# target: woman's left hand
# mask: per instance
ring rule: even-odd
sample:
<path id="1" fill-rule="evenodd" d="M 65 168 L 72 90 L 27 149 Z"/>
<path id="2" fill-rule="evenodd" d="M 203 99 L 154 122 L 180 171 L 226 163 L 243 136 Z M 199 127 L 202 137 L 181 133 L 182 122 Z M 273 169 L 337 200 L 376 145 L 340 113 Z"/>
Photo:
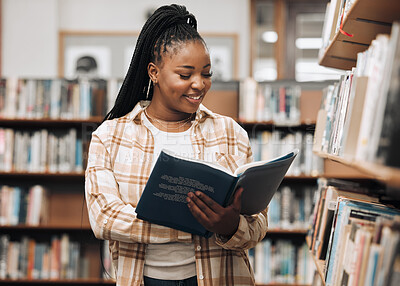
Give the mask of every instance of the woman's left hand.
<path id="1" fill-rule="evenodd" d="M 244 188 L 240 188 L 236 190 L 232 204 L 224 208 L 202 192 L 198 191 L 194 193 L 190 192 L 187 198 L 188 207 L 193 215 L 206 229 L 217 234 L 225 236 L 232 236 L 237 230 L 239 224 L 241 204 L 241 196 Z"/>

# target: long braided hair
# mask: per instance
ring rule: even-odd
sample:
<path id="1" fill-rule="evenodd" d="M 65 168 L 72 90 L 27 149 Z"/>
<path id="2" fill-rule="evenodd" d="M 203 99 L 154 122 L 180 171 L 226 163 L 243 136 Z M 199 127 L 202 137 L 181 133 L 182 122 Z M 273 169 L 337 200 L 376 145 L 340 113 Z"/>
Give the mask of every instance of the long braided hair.
<path id="1" fill-rule="evenodd" d="M 132 59 L 127 73 L 120 89 L 113 108 L 108 113 L 103 120 L 107 120 L 120 117 L 125 115 L 133 109 L 137 103 L 146 98 L 147 91 L 149 80 L 147 69 L 149 62 L 159 63 L 162 59 L 163 54 L 169 51 L 168 49 L 175 45 L 191 41 L 200 41 L 205 44 L 204 40 L 197 31 L 197 21 L 194 15 L 188 12 L 184 6 L 173 4 L 160 7 L 151 15 L 144 25 L 139 35 Z M 149 100 L 152 96 L 152 88 L 149 89 Z"/>

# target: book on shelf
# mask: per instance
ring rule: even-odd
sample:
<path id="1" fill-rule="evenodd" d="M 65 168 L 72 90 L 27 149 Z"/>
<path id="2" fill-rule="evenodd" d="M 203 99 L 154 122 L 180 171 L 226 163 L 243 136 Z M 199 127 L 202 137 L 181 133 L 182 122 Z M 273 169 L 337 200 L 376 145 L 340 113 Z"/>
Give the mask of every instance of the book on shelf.
<path id="1" fill-rule="evenodd" d="M 239 90 L 240 88 L 239 95 L 239 120 L 243 122 L 247 121 L 252 122 L 256 121 L 256 112 L 257 95 L 259 91 L 258 83 L 252 78 L 246 78 L 240 83 Z"/>
<path id="2" fill-rule="evenodd" d="M 4 117 L 5 109 L 6 108 L 5 106 L 6 88 L 6 80 L 4 78 L 0 78 L 0 118 Z"/>
<path id="3" fill-rule="evenodd" d="M 400 235 L 399 222 L 397 217 L 395 220 L 389 221 L 378 217 L 374 226 L 353 222 L 345 226 L 343 234 L 344 238 L 342 241 L 344 249 L 341 253 L 335 278 L 333 285 L 397 285 L 399 281 L 398 270 L 396 270 L 396 260 L 399 256 Z"/>
<path id="4" fill-rule="evenodd" d="M 92 116 L 98 116 L 103 117 L 108 109 L 107 88 L 107 81 L 100 79 L 85 79 L 71 80 L 58 78 L 50 79 L 40 79 L 9 77 L 11 78 L 1 79 L 0 88 L 0 118 L 4 118 L 39 119 L 43 118 L 56 119 L 86 119 Z"/>
<path id="5" fill-rule="evenodd" d="M 324 193 L 325 197 L 321 205 L 319 230 L 317 230 L 316 235 L 314 241 L 315 242 L 314 247 L 315 254 L 318 259 L 324 260 L 325 258 L 328 242 L 328 236 L 329 236 L 333 220 L 334 213 L 336 205 L 337 193 L 335 189 L 331 186 L 329 186 Z"/>
<path id="6" fill-rule="evenodd" d="M 379 273 L 377 278 L 380 283 L 392 286 L 398 285 L 400 281 L 400 271 L 399 267 L 400 251 L 400 221 L 395 222 L 386 224 L 382 223 L 383 225 L 380 240 L 380 244 L 383 248 L 382 259 L 384 256 L 385 261 L 380 264 L 377 272 Z M 367 268 L 366 273 L 369 273 L 370 268 Z M 377 235 L 377 241 L 379 238 L 377 233 Z"/>
<path id="7" fill-rule="evenodd" d="M 137 218 L 180 230 L 208 237 L 213 234 L 207 230 L 194 218 L 186 204 L 186 197 L 189 192 L 202 191 L 220 205 L 225 206 L 229 204 L 237 187 L 243 187 L 241 214 L 250 215 L 258 213 L 266 208 L 283 179 L 289 167 L 298 153 L 298 148 L 277 158 L 267 161 L 252 162 L 239 167 L 234 174 L 218 165 L 203 161 L 185 158 L 164 150 L 160 154 L 136 208 Z"/>
<path id="8" fill-rule="evenodd" d="M 263 284 L 275 283 L 290 284 L 310 284 L 312 279 L 313 273 L 315 269 L 311 255 L 305 243 L 301 244 L 295 242 L 287 239 L 265 239 L 259 243 L 258 243 L 252 251 L 254 257 L 253 261 L 254 267 L 255 279 L 256 283 Z"/>
<path id="9" fill-rule="evenodd" d="M 48 222 L 49 206 L 49 198 L 48 191 L 43 186 L 35 185 L 29 188 L 15 187 L 4 185 L 0 186 L 0 201 L 1 205 L 0 214 L 0 225 L 27 225 L 36 226 L 45 224 Z"/>
<path id="10" fill-rule="evenodd" d="M 379 217 L 392 220 L 400 216 L 400 212 L 396 209 L 390 208 L 381 204 L 377 203 L 366 202 L 361 200 L 350 199 L 345 197 L 338 196 L 335 221 L 332 228 L 328 246 L 328 249 L 326 261 L 326 284 L 331 286 L 334 281 L 339 281 L 343 273 L 341 272 L 343 263 L 344 255 L 343 256 L 346 239 L 346 236 L 345 226 L 354 223 L 374 228 Z M 347 235 L 350 235 L 351 228 L 349 231 Z"/>
<path id="11" fill-rule="evenodd" d="M 372 237 L 373 227 L 352 222 L 351 224 L 345 226 L 345 238 L 343 243 L 344 245 L 344 249 L 342 253 L 342 257 L 341 262 L 338 267 L 338 280 L 341 281 L 342 285 L 364 285 L 364 283 L 360 283 L 360 279 L 361 281 L 365 275 L 360 275 L 360 273 L 365 273 L 365 268 L 367 260 L 365 258 L 367 252 L 368 246 Z M 363 271 L 361 269 L 363 266 Z"/>
<path id="12" fill-rule="evenodd" d="M 12 170 L 13 166 L 13 160 L 14 138 L 14 132 L 12 129 L 8 128 L 0 128 L 0 163 L 1 161 L 0 167 L 0 171 L 3 171 L 8 172 Z"/>
<path id="13" fill-rule="evenodd" d="M 378 35 L 376 39 L 372 41 L 371 45 L 368 50 L 371 58 L 368 70 L 369 75 L 368 85 L 366 90 L 364 106 L 360 127 L 355 159 L 361 161 L 366 161 L 368 158 L 369 145 L 371 144 L 371 138 L 374 136 L 372 127 L 376 119 L 376 107 L 378 106 L 382 96 L 382 85 L 386 68 L 387 57 L 389 54 L 389 35 Z"/>
<path id="14" fill-rule="evenodd" d="M 342 33 L 347 36 L 352 37 L 352 35 L 347 33 L 347 32 L 342 30 L 343 24 L 346 18 L 346 16 L 348 12 L 354 3 L 355 0 L 340 0 L 339 6 L 339 8 L 337 20 L 335 27 L 335 33 Z"/>
<path id="15" fill-rule="evenodd" d="M 275 110 L 271 108 L 272 118 L 274 122 L 278 125 L 284 125 L 299 124 L 300 122 L 299 100 L 301 92 L 301 88 L 296 85 L 291 86 L 281 86 L 272 88 L 272 93 L 270 98 L 276 102 L 272 102 L 268 103 L 272 106 L 276 106 Z"/>
<path id="16" fill-rule="evenodd" d="M 323 44 L 322 45 L 319 52 L 319 56 L 320 60 L 321 58 L 324 54 L 326 49 L 332 41 L 337 32 L 337 25 L 340 14 L 340 9 L 342 6 L 342 2 L 345 0 L 331 0 L 331 1 L 327 3 L 326 11 L 325 16 L 322 35 Z"/>
<path id="17" fill-rule="evenodd" d="M 313 146 L 312 148 L 313 152 L 321 152 L 325 143 L 325 137 L 324 133 L 326 132 L 327 121 L 329 108 L 330 106 L 328 102 L 333 94 L 334 86 L 333 84 L 327 86 L 322 89 L 322 95 L 320 107 L 317 114 L 316 126 L 315 126 Z"/>
<path id="18" fill-rule="evenodd" d="M 291 150 L 296 148 L 300 150 L 298 154 L 289 169 L 286 175 L 295 176 L 303 175 L 308 176 L 316 176 L 324 172 L 323 160 L 313 153 L 313 133 L 301 131 L 287 132 L 280 130 L 275 130 L 273 131 L 261 131 L 256 133 L 255 136 L 250 137 L 250 142 L 253 152 L 253 156 L 256 161 L 267 160 L 270 158 L 276 157 Z"/>
<path id="19" fill-rule="evenodd" d="M 314 186 L 305 185 L 301 186 L 295 185 L 296 186 L 286 185 L 280 187 L 273 197 L 269 205 L 268 216 L 268 224 L 270 229 L 307 229 L 310 215 L 312 210 L 312 203 L 315 190 Z"/>
<path id="20" fill-rule="evenodd" d="M 339 155 L 346 157 L 353 157 L 356 151 L 359 133 L 361 122 L 361 117 L 364 107 L 365 97 L 366 91 L 368 84 L 368 77 L 364 76 L 354 76 L 354 88 L 352 88 L 349 100 L 348 107 L 348 111 L 347 118 L 345 122 L 343 127 L 342 146 L 342 151 Z"/>
<path id="21" fill-rule="evenodd" d="M 385 157 L 396 162 L 395 156 L 382 155 L 383 150 L 398 139 L 400 135 L 395 135 L 399 121 L 396 108 L 398 99 L 399 49 L 400 27 L 398 22 L 393 22 L 391 36 L 379 34 L 366 51 L 358 53 L 356 67 L 351 71 L 346 71 L 339 82 L 324 90 L 323 99 L 319 112 L 315 133 L 315 140 L 314 151 L 320 151 L 335 155 L 342 156 L 350 160 L 376 162 L 386 164 Z M 392 148 L 394 155 L 396 148 Z M 399 145 L 395 143 L 393 147 Z"/>
<path id="22" fill-rule="evenodd" d="M 389 52 L 386 71 L 382 88 L 382 96 L 377 107 L 377 111 L 375 124 L 371 134 L 376 135 L 371 138 L 371 142 L 369 154 L 370 155 L 369 160 L 386 165 L 399 168 L 400 166 L 400 152 L 397 150 L 400 143 L 400 118 L 398 110 L 398 107 L 400 103 L 400 45 L 400 22 L 393 22 L 389 46 Z"/>
<path id="23" fill-rule="evenodd" d="M 333 127 L 333 131 L 331 135 L 331 147 L 330 149 L 332 154 L 338 155 L 342 153 L 343 128 L 345 123 L 345 120 L 348 114 L 348 107 L 350 92 L 352 88 L 354 73 L 353 71 L 349 71 L 345 73 L 344 81 L 341 85 L 340 96 L 339 94 L 338 105 L 335 113 L 337 118 L 335 118 Z"/>
<path id="24" fill-rule="evenodd" d="M 0 236 L 0 279 L 13 279 L 46 280 L 89 278 L 89 264 L 86 256 L 81 249 L 80 242 L 73 241 L 68 234 L 53 235 L 47 240 L 42 238 L 38 239 L 25 235 L 19 238 L 6 234 Z"/>
<path id="25" fill-rule="evenodd" d="M 240 94 L 239 98 L 240 102 L 239 107 L 239 120 L 243 122 L 263 122 L 272 121 L 277 125 L 300 125 L 300 104 L 301 88 L 299 84 L 293 83 L 286 84 L 282 83 L 273 84 L 261 83 L 256 82 L 254 79 L 249 78 L 244 80 L 240 84 Z"/>
<path id="26" fill-rule="evenodd" d="M 33 172 L 37 173 L 52 172 L 79 172 L 83 170 L 83 148 L 89 138 L 80 138 L 76 129 L 72 128 L 61 131 L 49 131 L 45 129 L 29 131 L 23 130 L 15 130 L 8 128 L 0 128 L 0 171 L 7 172 Z"/>
<path id="27" fill-rule="evenodd" d="M 329 150 L 329 146 L 331 135 L 333 128 L 332 129 L 333 124 L 333 120 L 335 113 L 336 112 L 335 107 L 337 104 L 339 91 L 340 89 L 340 83 L 342 83 L 344 76 L 341 76 L 341 80 L 333 86 L 332 92 L 328 95 L 326 103 L 328 106 L 327 105 L 326 125 L 323 132 L 322 131 L 321 147 L 321 151 L 326 152 L 330 151 Z M 329 89 L 328 92 L 330 91 Z"/>
<path id="28" fill-rule="evenodd" d="M 339 82 L 332 87 L 325 90 L 326 94 L 324 96 L 323 104 L 327 104 L 327 107 L 322 107 L 319 116 L 325 123 L 325 128 L 321 133 L 321 125 L 318 126 L 318 131 L 315 132 L 315 136 L 321 136 L 324 138 L 319 138 L 316 140 L 321 146 L 322 151 L 337 155 L 341 152 L 341 146 L 340 144 L 343 136 L 342 133 L 344 123 L 347 115 L 349 90 L 351 89 L 353 78 L 353 71 L 346 71 L 341 77 Z"/>
<path id="29" fill-rule="evenodd" d="M 322 44 L 318 52 L 318 59 L 321 59 L 325 53 L 325 51 L 328 46 L 330 42 L 330 35 L 333 19 L 332 20 L 333 14 L 331 8 L 333 0 L 331 2 L 327 2 L 325 10 L 323 25 L 321 39 L 322 37 Z"/>
<path id="30" fill-rule="evenodd" d="M 338 197 L 353 199 L 371 202 L 378 202 L 378 198 L 367 195 L 370 191 L 360 183 L 336 179 L 330 179 L 320 178 L 318 181 L 318 189 L 315 195 L 314 209 L 311 218 L 311 227 L 309 228 L 308 235 L 310 239 L 310 249 L 317 259 L 324 260 L 326 257 L 329 241 L 335 218 L 337 209 L 337 203 Z"/>

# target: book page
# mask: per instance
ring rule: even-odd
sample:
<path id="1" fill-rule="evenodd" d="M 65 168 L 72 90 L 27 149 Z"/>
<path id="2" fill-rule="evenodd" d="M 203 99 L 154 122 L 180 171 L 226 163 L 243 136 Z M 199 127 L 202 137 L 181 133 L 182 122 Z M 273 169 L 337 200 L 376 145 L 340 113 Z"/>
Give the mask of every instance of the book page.
<path id="1" fill-rule="evenodd" d="M 292 157 L 298 154 L 299 150 L 297 148 L 292 151 L 288 153 L 275 158 L 270 160 L 257 161 L 246 164 L 238 167 L 233 175 L 238 176 L 248 169 L 252 167 L 259 166 L 281 161 Z"/>
<path id="2" fill-rule="evenodd" d="M 194 192 L 199 190 L 205 193 L 210 197 L 210 193 L 214 193 L 214 189 L 212 186 L 204 184 L 197 180 L 180 176 L 172 176 L 164 174 L 161 178 L 162 183 L 159 184 L 160 191 L 153 194 L 154 196 L 162 198 L 166 200 L 183 203 L 187 204 L 186 199 L 188 192 Z"/>
<path id="3" fill-rule="evenodd" d="M 164 149 L 161 151 L 170 156 L 186 161 L 202 164 L 216 169 L 224 172 L 230 175 L 233 175 L 231 171 L 225 168 L 224 167 L 214 163 L 198 159 L 190 158 L 182 156 L 179 155 L 171 151 Z"/>

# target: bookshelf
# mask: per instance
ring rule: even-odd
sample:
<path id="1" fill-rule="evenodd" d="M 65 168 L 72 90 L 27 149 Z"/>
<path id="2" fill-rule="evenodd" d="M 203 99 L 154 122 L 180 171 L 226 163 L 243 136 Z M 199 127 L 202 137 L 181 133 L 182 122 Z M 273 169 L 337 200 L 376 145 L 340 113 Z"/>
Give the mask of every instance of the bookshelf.
<path id="1" fill-rule="evenodd" d="M 392 261 L 398 257 L 398 250 L 394 251 L 392 246 L 400 245 L 399 239 L 398 222 L 400 218 L 400 178 L 399 157 L 394 153 L 386 152 L 384 143 L 390 146 L 391 142 L 384 136 L 386 128 L 391 126 L 383 123 L 389 121 L 396 125 L 400 123 L 393 112 L 388 112 L 399 94 L 396 81 L 399 64 L 399 36 L 400 2 L 390 0 L 382 1 L 356 0 L 346 10 L 342 23 L 342 31 L 336 32 L 326 49 L 321 50 L 320 65 L 344 70 L 340 80 L 333 88 L 323 91 L 334 96 L 323 97 L 324 105 L 321 106 L 316 124 L 314 153 L 334 165 L 341 166 L 350 172 L 357 172 L 359 176 L 341 177 L 348 180 L 339 183 L 327 180 L 319 186 L 319 197 L 315 206 L 310 229 L 306 239 L 318 273 L 325 285 L 334 285 L 347 282 L 353 285 L 371 285 L 376 282 L 385 285 L 395 285 L 394 278 L 398 273 Z M 371 220 L 371 224 L 366 223 L 363 211 L 376 214 L 376 218 Z M 367 62 L 374 69 L 375 73 L 369 73 L 362 65 Z M 377 264 L 373 257 L 378 257 L 385 267 Z M 325 178 L 336 179 L 341 175 L 332 175 Z M 355 221 L 353 215 L 357 212 L 361 215 Z M 383 76 L 376 78 L 378 68 Z M 368 122 L 368 116 L 373 118 L 373 125 Z M 381 249 L 385 256 L 378 254 Z M 393 158 L 389 165 L 388 157 Z M 380 54 L 385 56 L 378 60 Z"/>
<path id="2" fill-rule="evenodd" d="M 355 159 L 349 159 L 335 155 L 333 155 L 326 153 L 319 152 L 317 153 L 320 157 L 328 159 L 349 167 L 358 170 L 363 173 L 371 179 L 374 179 L 383 183 L 388 186 L 395 188 L 400 188 L 400 168 L 394 168 L 375 163 L 362 161 L 364 162 L 353 160 Z"/>
<path id="3" fill-rule="evenodd" d="M 0 279 L 0 285 L 116 285 L 111 281 L 103 279 L 99 262 L 102 243 L 94 237 L 89 225 L 88 216 L 84 201 L 84 171 L 64 172 L 57 172 L 1 171 L 0 178 L 2 185 L 15 186 L 26 189 L 38 184 L 46 188 L 48 203 L 45 214 L 47 218 L 46 222 L 35 225 L 29 225 L 22 223 L 14 225 L 0 225 L 0 236 L 7 235 L 12 242 L 21 242 L 22 237 L 27 237 L 37 244 L 42 243 L 49 244 L 54 237 L 60 237 L 66 234 L 71 241 L 79 243 L 80 253 L 88 262 L 88 269 L 85 278 L 37 279 L 26 278 L 16 279 Z M 31 131 L 40 128 L 56 128 L 61 129 L 75 128 L 81 131 L 84 124 L 98 124 L 98 118 L 83 120 L 65 120 L 35 119 L 31 120 L 25 119 L 0 119 L 0 127 L 20 129 Z"/>
<path id="4" fill-rule="evenodd" d="M 308 265 L 306 261 L 299 258 L 305 243 L 305 238 L 307 234 L 307 223 L 304 224 L 300 221 L 292 221 L 287 219 L 289 216 L 292 220 L 293 211 L 289 211 L 290 215 L 287 215 L 287 209 L 281 211 L 281 214 L 286 213 L 286 214 L 281 216 L 276 214 L 276 202 L 282 203 L 281 196 L 287 196 L 283 201 L 288 201 L 287 197 L 288 193 L 292 203 L 290 207 L 294 209 L 300 199 L 304 200 L 303 196 L 307 193 L 315 191 L 317 184 L 317 179 L 324 171 L 320 169 L 311 173 L 301 171 L 287 174 L 284 179 L 281 186 L 280 195 L 275 197 L 275 201 L 270 203 L 270 208 L 269 219 L 270 227 L 261 245 L 266 244 L 270 244 L 278 249 L 277 251 L 271 249 L 267 246 L 266 254 L 271 261 L 281 261 L 283 253 L 294 252 L 298 255 L 295 259 L 291 258 L 284 262 L 287 267 L 293 267 L 294 264 L 312 268 L 312 262 Z M 276 121 L 272 118 L 269 120 L 258 120 L 254 118 L 241 117 L 239 112 L 239 117 L 238 121 L 248 133 L 251 140 L 256 138 L 263 133 L 272 133 L 276 132 L 284 136 L 289 135 L 293 135 L 298 133 L 303 135 L 314 132 L 317 115 L 322 95 L 322 89 L 332 82 L 297 82 L 289 80 L 280 80 L 272 82 L 257 82 L 255 90 L 263 91 L 265 87 L 273 89 L 283 87 L 298 86 L 300 89 L 298 104 L 299 113 L 297 119 L 293 121 Z M 267 276 L 261 273 L 266 271 L 265 260 L 256 258 L 263 251 L 258 248 L 254 250 L 254 258 L 250 259 L 255 262 L 256 279 L 257 285 L 304 285 L 295 282 L 301 281 L 302 274 L 298 273 L 296 277 L 288 275 L 283 277 L 285 275 L 278 270 L 273 274 L 267 274 Z M 285 142 L 289 145 L 294 141 L 264 141 L 260 145 L 274 145 L 285 146 Z M 291 283 L 262 283 L 268 281 L 283 282 L 285 279 Z M 253 148 L 253 152 L 256 160 L 258 155 L 258 148 Z M 312 144 L 312 140 L 305 140 L 303 136 L 303 144 Z M 243 88 L 238 95 L 243 97 Z M 256 98 L 258 95 L 250 95 L 249 98 Z M 250 110 L 256 109 L 258 106 L 252 106 Z M 250 111 L 251 116 L 257 112 Z M 258 263 L 264 266 L 257 266 Z M 307 283 L 311 283 L 310 279 Z"/>
<path id="5" fill-rule="evenodd" d="M 63 79 L 0 79 L 2 105 L 0 111 L 0 143 L 3 147 L 0 153 L 1 164 L 0 171 L 2 206 L 0 232 L 2 252 L 7 249 L 8 253 L 3 252 L 0 258 L 2 265 L 7 264 L 8 271 L 1 267 L 0 285 L 113 285 L 112 281 L 103 278 L 100 262 L 100 252 L 104 244 L 95 238 L 90 227 L 84 197 L 84 175 L 86 152 L 91 132 L 100 124 L 105 114 L 105 107 L 96 105 L 88 99 L 99 100 L 102 105 L 106 104 L 104 81 L 71 81 Z M 37 186 L 43 190 L 43 197 L 39 197 L 41 208 L 34 203 L 39 201 L 31 194 L 32 189 Z M 12 252 L 17 257 L 27 255 L 26 259 L 17 259 L 19 266 L 12 262 Z M 35 213 L 39 213 L 39 221 L 28 221 L 28 217 Z M 73 92 L 85 86 L 86 92 L 91 89 L 91 97 L 81 89 L 81 94 Z M 54 261 L 58 261 L 53 268 L 48 267 L 51 254 Z M 64 168 L 62 164 L 69 161 L 68 157 L 75 162 Z M 82 105 L 89 106 L 86 111 L 79 110 Z M 40 140 L 34 136 L 39 133 L 43 136 Z M 26 260 L 31 266 L 22 267 Z M 60 246 L 64 245 L 64 252 Z M 69 265 L 64 264 L 68 260 Z"/>
<path id="6" fill-rule="evenodd" d="M 83 278 L 72 278 L 68 279 L 60 278 L 47 280 L 47 279 L 26 278 L 18 279 L 0 279 L 0 285 L 116 285 L 112 282 L 102 278 L 102 272 L 100 262 L 100 252 L 103 247 L 103 243 L 95 238 L 89 225 L 87 211 L 85 206 L 83 193 L 84 177 L 82 174 L 77 175 L 73 174 L 27 174 L 9 174 L 8 179 L 2 180 L 3 184 L 14 185 L 30 185 L 40 183 L 48 189 L 49 197 L 49 204 L 47 213 L 48 221 L 44 224 L 40 224 L 36 226 L 30 225 L 6 225 L 0 226 L 0 236 L 4 235 L 9 236 L 11 241 L 21 242 L 21 238 L 25 237 L 34 240 L 36 244 L 43 243 L 50 243 L 54 237 L 61 237 L 66 234 L 70 240 L 79 244 L 80 252 L 80 259 L 84 259 L 88 261 L 88 269 Z"/>
<path id="7" fill-rule="evenodd" d="M 25 279 L 17 280 L 6 279 L 1 281 L 1 284 L 6 285 L 94 285 L 92 286 L 99 285 L 97 286 L 104 285 L 115 285 L 115 282 L 111 281 L 107 281 L 103 279 L 83 279 L 67 280 L 69 279 L 63 280 L 45 280 L 45 279 L 34 281 L 36 280 L 23 280 Z"/>
<path id="8" fill-rule="evenodd" d="M 0 234 L 12 234 L 14 238 L 18 239 L 24 235 L 37 237 L 41 240 L 45 239 L 50 240 L 51 235 L 60 235 L 66 233 L 73 239 L 80 241 L 91 265 L 90 274 L 88 278 L 48 280 L 44 279 L 33 280 L 24 278 L 15 280 L 5 279 L 0 279 L 0 285 L 114 285 L 113 282 L 102 278 L 100 266 L 100 252 L 101 243 L 94 238 L 88 222 L 87 211 L 84 202 L 84 171 L 69 171 L 65 172 L 55 171 L 26 171 L 0 171 L 0 179 L 4 184 L 28 186 L 38 184 L 45 185 L 49 192 L 49 207 L 47 223 L 36 226 L 26 225 L 6 225 L 0 226 Z M 238 82 L 231 82 L 227 83 L 216 83 L 214 89 L 209 92 L 209 101 L 204 103 L 214 111 L 236 118 L 243 127 L 250 133 L 254 132 L 279 130 L 285 132 L 312 132 L 315 128 L 316 116 L 321 96 L 321 87 L 327 83 L 306 83 L 313 88 L 303 90 L 300 100 L 301 109 L 300 120 L 298 124 L 282 124 L 272 121 L 246 121 L 240 122 L 238 118 L 239 101 L 238 88 Z M 5 128 L 30 132 L 36 130 L 63 130 L 76 129 L 78 134 L 89 135 L 102 121 L 103 116 L 91 116 L 85 119 L 77 118 L 66 119 L 60 118 L 0 118 L 0 128 Z M 307 232 L 306 228 L 292 227 L 286 229 L 278 228 L 270 229 L 267 236 L 277 240 L 295 240 L 304 241 Z M 317 176 L 309 174 L 287 175 L 284 180 L 284 184 L 293 185 L 316 185 Z M 263 284 L 257 283 L 258 286 L 271 285 L 304 285 L 277 283 Z M 229 106 L 222 104 L 222 102 L 229 102 Z"/>
<path id="9" fill-rule="evenodd" d="M 340 69 L 349 70 L 356 65 L 357 53 L 366 50 L 377 34 L 389 34 L 392 21 L 400 19 L 400 7 L 397 0 L 384 0 L 380 1 L 370 0 L 355 0 L 346 17 L 343 21 L 342 30 L 353 36 L 346 35 L 340 32 L 336 33 L 333 39 L 323 54 L 319 61 L 319 65 Z"/>
<path id="10" fill-rule="evenodd" d="M 300 235 L 304 235 L 307 233 L 307 229 L 303 228 L 294 229 L 276 228 L 272 228 L 268 230 L 268 234 L 266 235 L 282 235 L 289 234 Z"/>
<path id="11" fill-rule="evenodd" d="M 325 262 L 324 260 L 320 260 L 315 257 L 315 255 L 311 254 L 311 255 L 316 267 L 316 270 L 321 278 L 323 285 L 325 285 L 325 269 L 324 271 L 325 266 Z M 311 242 L 310 237 L 306 237 L 306 242 L 309 247 L 311 246 Z"/>
<path id="12" fill-rule="evenodd" d="M 92 117 L 88 119 L 46 119 L 48 118 L 42 119 L 22 119 L 18 118 L 14 119 L 6 118 L 0 118 L 0 122 L 1 126 L 8 127 L 18 127 L 22 126 L 31 127 L 49 127 L 53 126 L 62 127 L 76 127 L 85 126 L 86 124 L 90 125 L 94 125 L 96 126 L 101 123 L 104 117 L 95 116 L 97 117 Z"/>
<path id="13" fill-rule="evenodd" d="M 306 286 L 309 284 L 300 284 L 292 283 L 294 284 L 278 283 L 270 283 L 268 284 L 257 284 L 257 286 Z"/>
<path id="14" fill-rule="evenodd" d="M 67 172 L 61 173 L 41 172 L 0 172 L 0 178 L 7 178 L 12 179 L 10 178 L 19 179 L 39 179 L 37 180 L 44 179 L 56 181 L 60 179 L 66 179 L 75 180 L 83 182 L 84 180 L 84 172 Z"/>

